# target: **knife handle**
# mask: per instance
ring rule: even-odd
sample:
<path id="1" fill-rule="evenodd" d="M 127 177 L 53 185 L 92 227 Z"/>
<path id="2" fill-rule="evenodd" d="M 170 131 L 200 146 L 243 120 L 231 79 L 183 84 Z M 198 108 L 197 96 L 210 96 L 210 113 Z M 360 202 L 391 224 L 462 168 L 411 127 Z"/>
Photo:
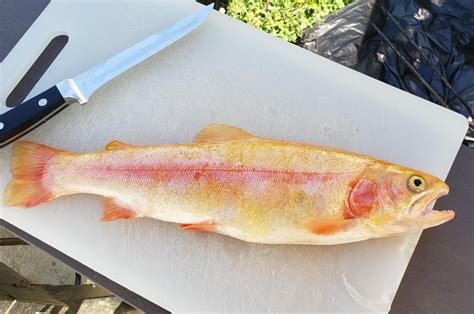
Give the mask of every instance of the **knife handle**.
<path id="1" fill-rule="evenodd" d="M 56 86 L 54 86 L 23 103 L 0 115 L 0 147 L 4 147 L 18 138 L 24 135 L 39 125 L 43 123 L 67 105 L 65 100 Z"/>

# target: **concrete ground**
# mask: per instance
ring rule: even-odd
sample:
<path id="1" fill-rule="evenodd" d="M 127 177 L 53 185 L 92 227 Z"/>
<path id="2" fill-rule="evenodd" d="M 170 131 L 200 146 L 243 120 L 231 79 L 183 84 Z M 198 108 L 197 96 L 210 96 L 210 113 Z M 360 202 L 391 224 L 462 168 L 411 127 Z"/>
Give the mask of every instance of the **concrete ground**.
<path id="1" fill-rule="evenodd" d="M 67 285 L 74 284 L 75 278 L 75 271 L 70 268 L 66 265 L 34 247 L 27 245 L 19 245 L 15 246 L 0 246 L 0 262 L 5 264 L 13 270 L 29 280 L 30 283 L 38 284 Z M 122 301 L 115 297 L 109 297 L 89 300 L 85 300 L 80 307 L 78 313 L 116 313 L 117 308 Z M 0 313 L 33 313 L 44 310 L 44 305 L 31 303 L 21 302 L 0 301 Z M 16 237 L 0 227 L 0 238 Z M 92 283 L 86 278 L 82 277 L 83 283 Z M 67 308 L 63 308 L 59 313 L 66 313 Z M 44 312 L 51 312 L 51 308 Z"/>

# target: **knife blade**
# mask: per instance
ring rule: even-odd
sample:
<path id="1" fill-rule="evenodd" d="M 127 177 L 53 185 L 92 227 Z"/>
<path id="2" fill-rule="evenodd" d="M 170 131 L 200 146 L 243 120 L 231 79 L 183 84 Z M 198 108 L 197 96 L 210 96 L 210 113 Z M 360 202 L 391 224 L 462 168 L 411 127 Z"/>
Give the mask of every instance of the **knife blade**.
<path id="1" fill-rule="evenodd" d="M 185 36 L 204 22 L 209 15 L 213 8 L 213 3 L 198 10 L 194 13 L 180 20 L 174 24 L 154 34 L 73 78 L 64 80 L 19 105 L 0 115 L 0 148 L 4 147 L 35 129 L 71 104 L 86 104 L 92 94 L 108 82 L 119 75 Z"/>

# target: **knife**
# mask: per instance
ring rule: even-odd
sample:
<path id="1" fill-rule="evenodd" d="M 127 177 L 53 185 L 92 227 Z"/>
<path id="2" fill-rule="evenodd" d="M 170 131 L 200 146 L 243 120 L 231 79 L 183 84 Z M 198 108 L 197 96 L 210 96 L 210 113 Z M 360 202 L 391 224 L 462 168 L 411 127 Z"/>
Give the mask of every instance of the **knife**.
<path id="1" fill-rule="evenodd" d="M 71 79 L 63 80 L 54 86 L 0 115 L 0 148 L 4 147 L 36 128 L 71 104 L 77 103 L 86 104 L 93 93 L 109 81 L 168 46 L 172 44 L 199 26 L 209 15 L 213 8 L 213 4 L 209 4 L 174 24 L 122 51 L 102 63 Z"/>

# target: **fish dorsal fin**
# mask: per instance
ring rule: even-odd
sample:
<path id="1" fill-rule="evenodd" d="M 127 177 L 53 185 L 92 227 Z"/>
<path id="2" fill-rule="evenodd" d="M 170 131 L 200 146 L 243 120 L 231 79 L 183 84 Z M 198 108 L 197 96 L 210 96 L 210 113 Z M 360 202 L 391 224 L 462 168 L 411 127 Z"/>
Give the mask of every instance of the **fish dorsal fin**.
<path id="1" fill-rule="evenodd" d="M 128 148 L 134 147 L 132 145 L 126 144 L 122 142 L 115 140 L 116 141 L 112 141 L 107 144 L 106 143 L 105 150 L 114 150 Z"/>
<path id="2" fill-rule="evenodd" d="M 198 133 L 196 135 L 192 143 L 210 143 L 223 141 L 234 140 L 239 140 L 248 139 L 254 137 L 253 135 L 239 128 L 231 126 L 220 124 L 210 124 Z"/>

